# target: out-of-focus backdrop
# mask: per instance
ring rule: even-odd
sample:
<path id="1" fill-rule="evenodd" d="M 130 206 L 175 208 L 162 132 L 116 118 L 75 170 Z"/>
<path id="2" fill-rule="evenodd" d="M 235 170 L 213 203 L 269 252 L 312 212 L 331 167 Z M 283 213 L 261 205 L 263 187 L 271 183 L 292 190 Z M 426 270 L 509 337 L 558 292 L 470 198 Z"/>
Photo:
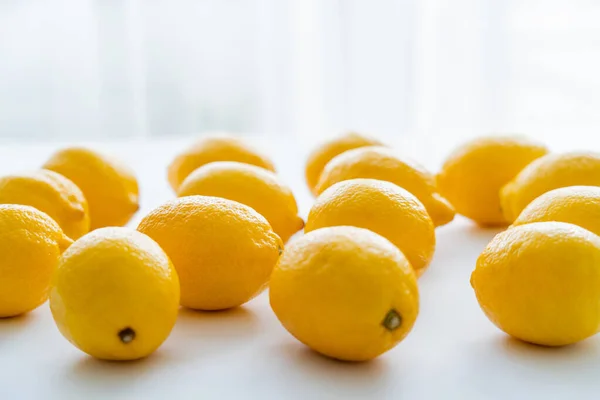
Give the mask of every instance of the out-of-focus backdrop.
<path id="1" fill-rule="evenodd" d="M 433 140 L 446 135 L 459 139 L 494 131 L 524 132 L 536 136 L 549 135 L 571 137 L 596 136 L 600 125 L 600 2 L 593 0 L 120 0 L 4 0 L 0 2 L 0 141 L 85 140 L 182 136 L 210 130 L 225 130 L 246 134 L 315 138 L 327 133 L 351 128 L 385 137 L 418 135 Z"/>

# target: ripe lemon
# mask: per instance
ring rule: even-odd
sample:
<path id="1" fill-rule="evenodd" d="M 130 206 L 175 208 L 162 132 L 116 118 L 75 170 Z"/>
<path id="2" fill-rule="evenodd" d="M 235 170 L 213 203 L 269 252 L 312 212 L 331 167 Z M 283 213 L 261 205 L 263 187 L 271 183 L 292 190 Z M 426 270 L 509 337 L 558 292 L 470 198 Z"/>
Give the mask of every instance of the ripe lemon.
<path id="1" fill-rule="evenodd" d="M 592 153 L 581 153 L 573 152 L 560 154 L 549 154 L 537 159 L 524 168 L 513 180 L 505 185 L 501 191 L 501 202 L 504 214 L 508 221 L 513 222 L 520 213 L 531 201 L 550 190 L 562 187 L 581 185 L 592 186 L 600 186 L 600 155 Z"/>
<path id="2" fill-rule="evenodd" d="M 594 186 L 573 186 L 556 189 L 545 193 L 532 201 L 521 213 L 514 223 L 514 226 L 522 225 L 534 222 L 544 222 L 551 221 L 571 223 L 582 227 L 600 236 L 600 187 Z"/>
<path id="3" fill-rule="evenodd" d="M 76 239 L 88 232 L 90 223 L 87 201 L 79 188 L 72 181 L 57 173 L 49 170 L 41 169 L 40 170 L 8 175 L 0 178 L 0 204 L 19 204 L 32 206 L 52 217 L 60 226 L 65 234 L 71 238 Z"/>
<path id="4" fill-rule="evenodd" d="M 75 147 L 63 149 L 57 152 L 44 164 L 44 168 L 60 173 L 77 185 L 83 193 L 89 205 L 90 219 L 90 230 L 108 226 L 121 226 L 126 224 L 139 208 L 139 192 L 137 180 L 130 169 L 119 161 L 88 149 Z"/>
<path id="5" fill-rule="evenodd" d="M 471 282 L 482 310 L 494 324 L 509 335 L 528 342 L 549 346 L 560 346 L 577 342 L 597 333 L 600 327 L 600 237 L 576 225 L 559 222 L 538 222 L 512 228 L 496 236 L 478 258 L 476 267 L 471 277 Z"/>
<path id="6" fill-rule="evenodd" d="M 441 226 L 451 221 L 455 214 L 453 207 L 437 192 L 434 176 L 420 165 L 409 159 L 401 158 L 390 149 L 378 146 L 370 146 L 347 151 L 333 158 L 325 167 L 318 182 L 316 190 L 319 194 L 334 184 L 341 181 L 358 178 L 366 178 L 377 179 L 391 182 L 407 190 L 417 197 L 425 207 L 436 226 Z"/>
<path id="7" fill-rule="evenodd" d="M 235 307 L 247 302 L 265 289 L 272 270 L 283 248 L 282 240 L 273 231 L 266 219 L 251 208 L 240 203 L 222 198 L 203 196 L 187 196 L 168 202 L 154 210 L 141 221 L 138 229 L 156 240 L 171 258 L 180 278 L 181 288 L 181 304 L 190 308 L 204 310 L 217 310 Z"/>
<path id="8" fill-rule="evenodd" d="M 213 162 L 198 168 L 185 179 L 177 191 L 178 196 L 202 195 L 220 197 L 236 201 L 251 207 L 265 217 L 273 229 L 285 243 L 295 233 L 304 226 L 304 222 L 298 215 L 297 203 L 291 190 L 281 182 L 277 175 L 265 169 L 248 164 L 236 162 Z"/>
<path id="9" fill-rule="evenodd" d="M 386 238 L 402 251 L 415 270 L 417 276 L 421 275 L 429 264 L 433 256 L 435 248 L 435 228 L 424 206 L 412 194 L 392 183 L 384 181 L 369 179 L 353 179 L 334 184 L 321 194 L 317 199 L 308 216 L 305 232 L 331 226 L 354 226 L 368 229 Z"/>
<path id="10" fill-rule="evenodd" d="M 249 164 L 264 168 L 274 172 L 275 168 L 270 160 L 239 138 L 227 136 L 212 136 L 203 138 L 181 153 L 172 161 L 168 168 L 168 179 L 174 191 L 177 191 L 182 182 L 192 171 L 205 164 L 217 161 L 235 161 Z"/>
<path id="11" fill-rule="evenodd" d="M 310 154 L 306 164 L 305 175 L 307 185 L 312 192 L 316 195 L 317 193 L 315 188 L 318 182 L 320 176 L 326 164 L 334 157 L 346 151 L 365 146 L 382 145 L 382 143 L 371 137 L 353 132 L 349 132 L 340 136 L 321 144 Z"/>
<path id="12" fill-rule="evenodd" d="M 280 322 L 295 338 L 316 351 L 333 358 L 351 361 L 360 361 L 372 359 L 394 347 L 410 332 L 418 314 L 419 298 L 416 277 L 409 262 L 397 248 L 384 238 L 366 229 L 345 226 L 324 228 L 309 233 L 288 245 L 272 274 L 270 285 L 270 304 Z"/>
<path id="13" fill-rule="evenodd" d="M 58 224 L 46 214 L 30 206 L 7 204 L 2 204 L 0 208 L 0 318 L 15 316 L 31 311 L 46 301 L 52 275 L 58 263 L 61 253 L 73 242 L 61 230 Z"/>
<path id="14" fill-rule="evenodd" d="M 547 153 L 547 147 L 524 138 L 510 137 L 486 137 L 473 140 L 461 146 L 452 153 L 445 162 L 441 171 L 437 176 L 437 186 L 441 195 L 447 199 L 458 213 L 471 219 L 480 225 L 485 226 L 506 225 L 507 221 L 502 213 L 499 192 L 501 188 L 518 174 L 529 163 Z"/>
<path id="15" fill-rule="evenodd" d="M 63 254 L 53 279 L 50 297 L 50 305 L 53 317 L 61 333 L 77 348 L 96 358 L 112 360 L 130 360 L 145 357 L 157 349 L 168 336 L 175 323 L 179 306 L 179 284 L 177 275 L 168 257 L 158 244 L 145 235 L 130 228 L 111 227 L 96 230 L 80 238 Z"/>

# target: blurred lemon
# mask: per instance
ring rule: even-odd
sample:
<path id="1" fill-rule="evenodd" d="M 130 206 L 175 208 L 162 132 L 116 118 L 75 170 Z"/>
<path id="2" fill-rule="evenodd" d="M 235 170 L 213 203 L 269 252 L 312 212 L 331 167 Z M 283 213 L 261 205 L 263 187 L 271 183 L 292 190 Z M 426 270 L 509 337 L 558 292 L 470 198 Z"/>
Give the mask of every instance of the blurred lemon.
<path id="1" fill-rule="evenodd" d="M 556 189 L 547 192 L 535 199 L 524 209 L 516 220 L 513 225 L 516 226 L 536 222 L 544 222 L 551 221 L 571 223 L 582 227 L 589 230 L 595 234 L 600 235 L 600 187 L 594 186 L 573 186 Z"/>
<path id="2" fill-rule="evenodd" d="M 471 275 L 471 282 L 482 310 L 495 325 L 508 334 L 524 341 L 547 346 L 559 346 L 575 343 L 597 333 L 600 325 L 600 237 L 578 226 L 560 222 L 538 222 L 512 228 L 496 236 L 478 258 L 476 268 Z"/>
<path id="3" fill-rule="evenodd" d="M 89 205 L 90 225 L 91 230 L 107 226 L 121 226 L 126 224 L 139 208 L 139 192 L 137 180 L 129 168 L 117 160 L 85 148 L 72 147 L 60 150 L 50 157 L 43 167 L 63 175 L 77 185 L 83 193 Z"/>
<path id="4" fill-rule="evenodd" d="M 542 145 L 524 138 L 512 137 L 485 137 L 476 139 L 462 145 L 451 154 L 445 162 L 441 171 L 437 176 L 437 186 L 441 195 L 449 201 L 457 212 L 484 226 L 506 225 L 507 221 L 502 213 L 499 191 L 508 182 L 512 179 L 529 163 L 547 153 L 546 147 Z"/>
<path id="5" fill-rule="evenodd" d="M 88 232 L 90 223 L 87 201 L 79 188 L 72 181 L 57 173 L 49 170 L 42 169 L 34 171 L 12 174 L 0 178 L 0 204 L 19 204 L 32 206 L 52 217 L 60 226 L 65 234 L 71 238 L 76 239 Z"/>
<path id="6" fill-rule="evenodd" d="M 351 361 L 360 361 L 372 359 L 391 349 L 403 339 L 411 330 L 418 314 L 419 298 L 416 277 L 410 264 L 398 248 L 382 237 L 366 229 L 345 226 L 319 229 L 309 233 L 288 245 L 272 274 L 270 285 L 270 304 L 280 322 L 295 338 L 316 351 L 333 358 Z"/>
<path id="7" fill-rule="evenodd" d="M 30 206 L 7 204 L 2 204 L 0 208 L 0 318 L 15 316 L 31 311 L 46 301 L 52 275 L 57 265 L 61 254 L 72 242 L 61 230 L 58 224 L 46 214 Z"/>
<path id="8" fill-rule="evenodd" d="M 313 150 L 308 159 L 306 165 L 305 174 L 306 182 L 310 190 L 317 195 L 316 187 L 320 176 L 326 164 L 334 157 L 346 151 L 360 147 L 376 145 L 382 145 L 382 143 L 371 137 L 353 132 L 349 132 L 344 134 L 323 143 Z"/>
<path id="9" fill-rule="evenodd" d="M 504 215 L 509 222 L 513 222 L 521 212 L 531 201 L 550 190 L 562 187 L 581 185 L 592 186 L 600 186 L 600 155 L 592 153 L 574 153 L 549 154 L 537 159 L 524 168 L 515 178 L 504 186 L 501 191 L 501 202 Z"/>
<path id="10" fill-rule="evenodd" d="M 424 206 L 412 194 L 392 183 L 384 181 L 369 179 L 353 179 L 337 183 L 327 189 L 318 197 L 309 214 L 305 230 L 309 232 L 323 227 L 348 225 L 368 229 L 388 239 L 402 251 L 415 270 L 417 276 L 421 275 L 432 259 L 435 248 L 435 228 Z"/>
<path id="11" fill-rule="evenodd" d="M 265 169 L 248 164 L 236 162 L 213 162 L 198 168 L 185 179 L 177 192 L 178 196 L 202 195 L 220 197 L 236 201 L 251 207 L 265 217 L 273 229 L 281 238 L 285 242 L 295 233 L 304 226 L 304 222 L 298 215 L 297 203 L 291 190 L 273 173 Z"/>
<path id="12" fill-rule="evenodd" d="M 454 217 L 455 213 L 451 205 L 441 196 L 437 192 L 434 176 L 420 165 L 409 159 L 401 158 L 390 149 L 384 147 L 370 146 L 347 151 L 333 158 L 324 168 L 316 188 L 317 193 L 321 193 L 333 184 L 346 180 L 358 178 L 366 178 L 377 179 L 391 182 L 407 190 L 419 199 L 426 209 L 436 226 L 441 226 L 451 221 Z"/>
<path id="13" fill-rule="evenodd" d="M 181 304 L 189 308 L 205 310 L 217 310 L 235 307 L 248 301 L 263 291 L 267 284 L 269 277 L 283 247 L 282 241 L 273 231 L 266 219 L 251 208 L 240 203 L 222 198 L 202 196 L 187 196 L 168 202 L 154 210 L 140 222 L 138 229 L 156 240 L 171 258 L 180 278 L 181 288 Z"/>
<path id="14" fill-rule="evenodd" d="M 60 331 L 72 344 L 93 357 L 111 360 L 130 360 L 145 357 L 158 348 L 169 335 L 177 317 L 179 305 L 179 284 L 177 275 L 169 259 L 159 245 L 142 233 L 126 228 L 111 227 L 95 230 L 76 241 L 63 255 L 54 277 L 50 298 L 50 306 L 55 321 Z"/>
<path id="15" fill-rule="evenodd" d="M 236 161 L 261 167 L 274 172 L 275 169 L 271 161 L 240 138 L 223 135 L 216 135 L 203 138 L 198 141 L 178 155 L 171 163 L 168 168 L 168 179 L 173 189 L 177 191 L 184 179 L 192 172 L 199 167 L 208 163 L 218 161 Z"/>

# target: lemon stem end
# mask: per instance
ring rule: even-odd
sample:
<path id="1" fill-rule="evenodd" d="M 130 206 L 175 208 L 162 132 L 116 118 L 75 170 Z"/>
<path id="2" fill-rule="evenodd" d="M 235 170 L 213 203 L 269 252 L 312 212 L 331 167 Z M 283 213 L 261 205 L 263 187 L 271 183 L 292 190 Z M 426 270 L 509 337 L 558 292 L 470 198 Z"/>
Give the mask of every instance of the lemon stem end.
<path id="1" fill-rule="evenodd" d="M 402 324 L 402 318 L 400 314 L 394 309 L 391 309 L 386 315 L 382 323 L 382 324 L 388 331 L 392 332 L 399 328 Z"/>
<path id="2" fill-rule="evenodd" d="M 120 339 L 123 343 L 127 344 L 131 342 L 135 339 L 136 334 L 134 330 L 128 327 L 124 329 L 120 331 L 119 331 L 118 335 Z"/>

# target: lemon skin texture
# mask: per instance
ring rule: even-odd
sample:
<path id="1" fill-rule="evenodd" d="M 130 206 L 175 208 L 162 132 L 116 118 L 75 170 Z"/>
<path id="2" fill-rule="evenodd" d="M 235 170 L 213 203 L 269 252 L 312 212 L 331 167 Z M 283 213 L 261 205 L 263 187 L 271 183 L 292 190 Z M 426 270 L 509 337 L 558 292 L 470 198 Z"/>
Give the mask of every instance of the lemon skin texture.
<path id="1" fill-rule="evenodd" d="M 260 153 L 242 139 L 226 135 L 213 135 L 201 139 L 186 149 L 175 157 L 168 167 L 168 180 L 175 193 L 183 181 L 189 174 L 199 167 L 208 163 L 218 161 L 235 161 L 254 165 L 275 172 L 275 168 L 271 160 Z"/>
<path id="2" fill-rule="evenodd" d="M 419 277 L 431 262 L 435 249 L 435 227 L 425 208 L 418 199 L 407 191 L 390 182 L 370 179 L 354 179 L 340 182 L 330 187 L 318 197 L 308 216 L 305 232 L 331 226 L 354 226 L 368 229 L 383 236 L 399 248 L 407 258 Z"/>
<path id="3" fill-rule="evenodd" d="M 452 205 L 456 212 L 472 220 L 482 226 L 504 226 L 509 224 L 502 212 L 499 193 L 501 188 L 511 180 L 526 166 L 534 160 L 548 153 L 547 147 L 526 138 L 505 136 L 478 138 L 462 145 L 449 156 L 444 163 L 440 173 L 436 177 L 438 190 Z"/>
<path id="4" fill-rule="evenodd" d="M 481 307 L 488 318 L 499 328 L 511 336 L 530 343 L 547 346 L 562 346 L 578 342 L 597 333 L 600 326 L 600 237 L 576 225 L 560 222 L 537 222 L 512 228 L 497 235 L 480 255 L 471 277 L 471 283 Z"/>
<path id="5" fill-rule="evenodd" d="M 298 215 L 298 207 L 293 193 L 281 180 L 276 174 L 265 169 L 248 164 L 236 162 L 213 162 L 198 168 L 187 177 L 177 191 L 178 196 L 202 195 L 220 197 L 236 201 L 249 206 L 265 217 L 273 229 L 281 238 L 285 242 L 304 226 L 304 221 Z"/>
<path id="6" fill-rule="evenodd" d="M 176 272 L 167 256 L 157 243 L 145 235 L 130 228 L 110 227 L 96 230 L 80 238 L 64 253 L 54 276 L 50 297 L 50 307 L 57 326 L 65 338 L 82 351 L 96 358 L 108 360 L 131 360 L 146 357 L 157 349 L 169 335 L 176 321 L 179 305 L 179 282 Z"/>
<path id="7" fill-rule="evenodd" d="M 249 207 L 237 202 L 221 198 L 205 196 L 187 196 L 170 201 L 152 211 L 140 223 L 137 229 L 155 239 L 170 257 L 179 275 L 181 286 L 181 304 L 189 308 L 203 310 L 222 310 L 242 305 L 263 291 L 267 286 L 271 272 L 283 248 L 283 243 L 268 223 L 265 218 Z"/>
<path id="8" fill-rule="evenodd" d="M 347 151 L 333 158 L 324 168 L 316 188 L 318 195 L 334 184 L 346 180 L 360 178 L 377 179 L 391 182 L 405 189 L 417 197 L 427 210 L 435 225 L 439 226 L 447 224 L 454 218 L 455 212 L 451 205 L 437 191 L 434 175 L 412 160 L 398 156 L 392 149 L 379 146 L 370 146 Z"/>
<path id="9" fill-rule="evenodd" d="M 501 204 L 506 220 L 512 223 L 529 203 L 541 195 L 551 190 L 563 187 L 574 186 L 600 186 L 600 155 L 594 153 L 578 152 L 549 154 L 535 160 L 524 168 L 516 177 L 501 189 Z"/>
<path id="10" fill-rule="evenodd" d="M 512 226 L 516 226 L 534 222 L 549 222 L 551 221 L 571 223 L 584 228 L 600 236 L 600 187 L 594 186 L 573 186 L 552 190 L 545 193 L 531 202 L 521 213 Z"/>
<path id="11" fill-rule="evenodd" d="M 306 163 L 305 174 L 306 184 L 313 194 L 317 196 L 316 186 L 319 180 L 321 173 L 328 162 L 334 157 L 346 151 L 361 147 L 370 146 L 380 146 L 384 144 L 374 138 L 361 134 L 353 132 L 349 132 L 322 143 L 310 153 Z"/>
<path id="12" fill-rule="evenodd" d="M 270 304 L 277 317 L 284 327 L 298 340 L 319 353 L 336 359 L 348 361 L 365 361 L 375 358 L 396 346 L 411 330 L 417 317 L 419 305 L 419 299 L 416 277 L 409 262 L 397 248 L 384 238 L 368 230 L 355 227 L 329 227 L 310 232 L 287 246 L 271 277 L 270 290 Z"/>
<path id="13" fill-rule="evenodd" d="M 35 309 L 47 300 L 52 276 L 58 264 L 61 254 L 73 241 L 65 235 L 56 222 L 46 214 L 30 206 L 7 204 L 2 204 L 0 208 L 0 318 L 17 316 Z"/>
<path id="14" fill-rule="evenodd" d="M 58 223 L 66 235 L 73 239 L 77 239 L 89 231 L 90 225 L 90 219 L 87 201 L 79 188 L 71 181 L 58 173 L 48 170 L 41 169 L 35 171 L 12 174 L 0 178 L 0 204 L 15 204 L 28 205 L 46 213 Z"/>
<path id="15" fill-rule="evenodd" d="M 86 148 L 72 147 L 60 150 L 53 154 L 43 167 L 63 175 L 77 185 L 83 193 L 88 203 L 90 216 L 90 230 L 108 226 L 124 226 L 139 209 L 139 190 L 137 180 L 130 168 L 120 161 L 116 159 Z"/>

